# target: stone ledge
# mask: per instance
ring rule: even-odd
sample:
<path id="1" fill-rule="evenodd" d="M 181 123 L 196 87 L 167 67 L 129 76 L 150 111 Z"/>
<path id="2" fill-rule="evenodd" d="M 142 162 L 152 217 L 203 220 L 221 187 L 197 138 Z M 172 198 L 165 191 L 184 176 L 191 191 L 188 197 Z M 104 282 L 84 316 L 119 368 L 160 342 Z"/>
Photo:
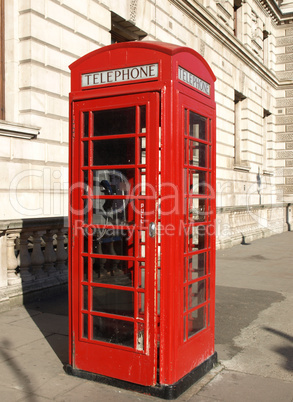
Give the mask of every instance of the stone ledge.
<path id="1" fill-rule="evenodd" d="M 21 125 L 22 124 L 11 123 L 1 120 L 0 121 L 0 135 L 17 138 L 26 139 L 35 139 L 40 133 L 40 128 Z"/>
<path id="2" fill-rule="evenodd" d="M 287 206 L 287 204 L 285 203 L 281 203 L 277 204 L 268 204 L 256 205 L 246 206 L 248 205 L 237 206 L 217 207 L 216 209 L 216 213 L 219 214 L 225 213 L 244 212 L 248 212 L 252 210 L 261 210 L 277 208 L 283 208 Z"/>
<path id="3" fill-rule="evenodd" d="M 38 218 L 27 219 L 11 220 L 6 220 L 0 221 L 0 229 L 1 231 L 17 229 L 29 229 L 33 228 L 35 230 L 42 229 L 45 227 L 58 226 L 66 228 L 68 227 L 68 219 L 67 215 L 62 217 L 58 217 Z"/>

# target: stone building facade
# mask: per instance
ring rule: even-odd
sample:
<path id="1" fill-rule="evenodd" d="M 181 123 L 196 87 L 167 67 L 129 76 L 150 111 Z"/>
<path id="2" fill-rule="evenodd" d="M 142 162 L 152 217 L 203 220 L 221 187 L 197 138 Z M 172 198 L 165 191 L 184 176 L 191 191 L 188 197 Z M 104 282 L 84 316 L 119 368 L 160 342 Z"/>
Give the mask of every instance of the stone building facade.
<path id="1" fill-rule="evenodd" d="M 217 131 L 217 247 L 226 247 L 283 231 L 292 228 L 293 171 L 293 3 L 288 0 L 83 0 L 0 0 L 1 19 L 0 86 L 1 113 L 0 118 L 0 186 L 2 205 L 0 213 L 1 238 L 0 290 L 6 288 L 7 282 L 19 287 L 22 253 L 28 258 L 27 246 L 35 250 L 35 271 L 28 268 L 32 262 L 26 262 L 29 273 L 43 269 L 40 279 L 48 274 L 42 267 L 47 259 L 56 268 L 56 247 L 49 242 L 66 233 L 60 222 L 68 213 L 68 94 L 70 90 L 70 75 L 68 66 L 81 56 L 93 50 L 117 41 L 132 40 L 159 40 L 193 48 L 207 60 L 216 75 Z M 59 263 L 64 262 L 64 250 L 59 250 Z M 18 244 L 18 254 L 13 253 L 14 244 Z M 46 242 L 43 237 L 49 233 L 50 240 Z"/>

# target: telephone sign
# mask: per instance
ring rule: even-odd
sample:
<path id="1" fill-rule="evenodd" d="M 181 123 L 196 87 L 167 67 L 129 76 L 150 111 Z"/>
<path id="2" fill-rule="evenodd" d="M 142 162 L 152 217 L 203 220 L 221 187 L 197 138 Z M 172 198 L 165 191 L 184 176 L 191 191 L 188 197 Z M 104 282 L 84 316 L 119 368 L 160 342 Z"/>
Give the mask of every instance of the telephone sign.
<path id="1" fill-rule="evenodd" d="M 139 80 L 143 80 L 158 77 L 158 64 L 148 64 L 150 65 L 138 66 L 134 67 L 120 68 L 113 70 L 104 71 L 86 74 L 82 74 L 82 87 L 93 86 L 115 83 L 132 81 Z"/>
<path id="2" fill-rule="evenodd" d="M 190 85 L 199 90 L 207 95 L 210 95 L 210 84 L 204 81 L 198 77 L 183 68 L 179 66 L 178 67 L 178 79 Z"/>
<path id="3" fill-rule="evenodd" d="M 104 47 L 86 55 L 71 65 L 70 122 L 70 215 L 69 276 L 70 360 L 66 370 L 74 375 L 122 386 L 168 399 L 175 398 L 212 367 L 217 358 L 214 348 L 215 285 L 215 145 L 216 141 L 215 126 L 214 74 L 204 59 L 192 49 L 159 42 L 127 42 Z"/>

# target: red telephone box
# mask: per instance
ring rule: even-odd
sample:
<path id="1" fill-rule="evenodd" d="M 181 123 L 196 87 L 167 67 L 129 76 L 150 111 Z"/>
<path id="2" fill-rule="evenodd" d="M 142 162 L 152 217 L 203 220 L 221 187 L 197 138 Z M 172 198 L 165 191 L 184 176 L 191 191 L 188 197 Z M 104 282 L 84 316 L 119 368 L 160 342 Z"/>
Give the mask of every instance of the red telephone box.
<path id="1" fill-rule="evenodd" d="M 71 65 L 72 77 L 72 90 L 70 96 L 71 123 L 70 134 L 70 268 L 69 272 L 70 310 L 70 361 L 67 370 L 72 374 L 129 387 L 168 399 L 173 399 L 211 368 L 216 360 L 214 349 L 215 284 L 215 146 L 216 142 L 215 127 L 214 75 L 206 61 L 192 49 L 158 42 L 128 42 L 108 46 L 87 54 Z"/>

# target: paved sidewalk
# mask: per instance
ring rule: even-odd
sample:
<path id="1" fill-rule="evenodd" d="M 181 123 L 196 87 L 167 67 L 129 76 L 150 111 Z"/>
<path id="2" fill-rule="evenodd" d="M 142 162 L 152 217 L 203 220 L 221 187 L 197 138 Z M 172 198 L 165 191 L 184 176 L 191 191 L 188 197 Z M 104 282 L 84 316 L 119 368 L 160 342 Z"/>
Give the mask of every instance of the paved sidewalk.
<path id="1" fill-rule="evenodd" d="M 236 246 L 230 249 L 217 251 L 216 348 L 220 361 L 219 365 L 177 399 L 177 401 L 212 402 L 216 401 L 233 402 L 293 402 L 293 231 L 258 240 L 250 244 Z M 68 324 L 66 295 L 61 295 L 53 300 L 32 303 L 23 307 L 17 307 L 0 315 L 0 400 L 4 402 L 17 401 L 39 402 L 48 401 L 122 401 L 159 401 L 156 398 L 69 376 L 63 372 L 63 364 L 68 361 L 67 344 Z"/>

